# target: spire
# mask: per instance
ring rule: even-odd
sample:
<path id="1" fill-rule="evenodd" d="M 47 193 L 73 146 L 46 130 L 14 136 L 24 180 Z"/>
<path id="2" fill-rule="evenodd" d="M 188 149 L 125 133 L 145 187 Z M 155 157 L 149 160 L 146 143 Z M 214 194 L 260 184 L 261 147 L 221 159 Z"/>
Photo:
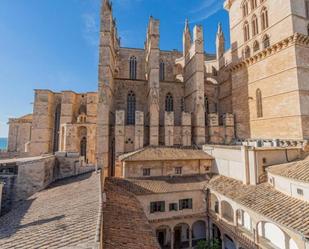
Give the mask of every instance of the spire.
<path id="1" fill-rule="evenodd" d="M 185 21 L 185 26 L 183 34 L 183 52 L 185 57 L 186 55 L 190 49 L 191 45 L 191 35 L 190 31 L 189 22 L 187 18 Z"/>
<path id="2" fill-rule="evenodd" d="M 221 22 L 219 22 L 218 25 L 217 35 L 223 35 L 222 26 Z"/>
<path id="3" fill-rule="evenodd" d="M 188 18 L 186 18 L 185 23 L 185 27 L 184 32 L 190 32 L 189 26 L 189 22 Z"/>
<path id="4" fill-rule="evenodd" d="M 223 32 L 221 23 L 219 23 L 218 26 L 216 42 L 217 58 L 218 59 L 223 56 L 224 52 L 225 52 L 225 41 L 224 34 Z"/>

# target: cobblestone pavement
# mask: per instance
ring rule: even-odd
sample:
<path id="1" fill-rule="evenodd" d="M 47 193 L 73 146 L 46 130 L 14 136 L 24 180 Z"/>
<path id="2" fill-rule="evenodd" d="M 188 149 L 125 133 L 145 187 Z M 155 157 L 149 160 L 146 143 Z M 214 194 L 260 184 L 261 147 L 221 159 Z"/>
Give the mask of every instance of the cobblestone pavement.
<path id="1" fill-rule="evenodd" d="M 0 218 L 0 249 L 12 248 L 17 249 L 42 249 L 46 248 L 50 249 L 59 248 L 91 248 L 94 246 L 97 224 L 100 201 L 100 197 L 99 174 L 91 173 L 59 181 L 53 184 L 47 189 L 37 193 L 25 201 L 21 202 L 11 212 Z"/>

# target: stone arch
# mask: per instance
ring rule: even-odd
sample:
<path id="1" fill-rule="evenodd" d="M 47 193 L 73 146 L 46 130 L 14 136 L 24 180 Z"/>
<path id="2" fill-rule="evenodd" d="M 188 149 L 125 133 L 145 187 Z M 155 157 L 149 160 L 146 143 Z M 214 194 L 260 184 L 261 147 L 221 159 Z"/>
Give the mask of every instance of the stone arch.
<path id="1" fill-rule="evenodd" d="M 291 248 L 295 249 L 299 248 L 297 244 L 289 234 L 274 223 L 266 221 L 259 221 L 256 225 L 257 236 L 259 237 L 257 239 L 259 242 L 262 237 L 266 242 L 270 243 L 271 246 L 280 248 L 285 249 Z"/>
<path id="2" fill-rule="evenodd" d="M 87 127 L 83 126 L 80 126 L 78 130 L 79 146 L 79 152 L 81 157 L 84 157 L 85 161 L 87 161 L 87 141 L 88 143 L 87 134 Z"/>
<path id="3" fill-rule="evenodd" d="M 192 234 L 190 232 L 191 228 L 189 227 L 191 226 L 186 223 L 179 223 L 175 226 L 174 227 L 174 244 L 175 248 L 186 248 L 190 247 L 190 239 L 192 238 Z"/>
<path id="4" fill-rule="evenodd" d="M 224 200 L 222 201 L 221 202 L 221 213 L 223 218 L 229 222 L 233 222 L 234 220 L 234 210 L 231 204 L 228 202 Z"/>
<path id="5" fill-rule="evenodd" d="M 219 199 L 214 193 L 210 193 L 210 209 L 218 214 L 220 213 L 220 203 Z"/>
<path id="6" fill-rule="evenodd" d="M 237 248 L 234 241 L 231 237 L 226 234 L 224 234 L 223 237 L 224 248 L 233 249 L 237 249 Z"/>
<path id="7" fill-rule="evenodd" d="M 195 221 L 192 225 L 192 245 L 195 246 L 196 246 L 199 241 L 205 241 L 206 239 L 206 225 L 205 221 L 201 220 L 197 220 L 199 221 Z"/>
<path id="8" fill-rule="evenodd" d="M 248 231 L 252 232 L 252 219 L 250 215 L 245 211 L 241 209 L 239 209 L 236 211 L 237 219 L 237 224 L 239 225 Z"/>
<path id="9" fill-rule="evenodd" d="M 172 230 L 170 226 L 166 225 L 162 225 L 156 228 L 156 236 L 159 244 L 161 248 L 169 249 L 171 248 Z"/>

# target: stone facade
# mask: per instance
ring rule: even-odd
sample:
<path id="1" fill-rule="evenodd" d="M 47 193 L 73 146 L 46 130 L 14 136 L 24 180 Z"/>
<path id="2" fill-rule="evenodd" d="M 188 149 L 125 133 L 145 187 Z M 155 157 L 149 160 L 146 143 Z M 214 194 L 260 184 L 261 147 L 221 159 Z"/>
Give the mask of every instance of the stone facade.
<path id="1" fill-rule="evenodd" d="M 55 93 L 48 90 L 36 90 L 32 121 L 10 121 L 9 149 L 21 152 L 27 151 L 29 155 L 37 155 L 59 151 L 79 153 L 90 163 L 97 163 L 99 167 L 104 167 L 105 175 L 115 175 L 115 160 L 119 155 L 137 150 L 146 146 L 199 146 L 206 143 L 217 144 L 234 144 L 237 140 L 258 139 L 307 140 L 309 136 L 307 105 L 308 99 L 306 79 L 308 63 L 307 13 L 303 1 L 297 4 L 290 0 L 284 1 L 281 11 L 277 11 L 276 1 L 257 1 L 251 9 L 251 2 L 244 8 L 246 1 L 230 0 L 225 2 L 224 7 L 229 12 L 231 41 L 230 49 L 225 52 L 225 40 L 221 25 L 219 25 L 216 37 L 216 54 L 207 54 L 204 50 L 204 35 L 202 26 L 196 26 L 191 31 L 187 20 L 183 33 L 183 51 L 160 51 L 160 22 L 151 16 L 149 20 L 144 48 L 127 48 L 121 47 L 110 1 L 106 0 L 102 3 L 99 60 L 99 84 L 97 93 L 76 94 L 70 91 Z M 16 130 L 28 130 L 23 132 L 18 135 Z"/>

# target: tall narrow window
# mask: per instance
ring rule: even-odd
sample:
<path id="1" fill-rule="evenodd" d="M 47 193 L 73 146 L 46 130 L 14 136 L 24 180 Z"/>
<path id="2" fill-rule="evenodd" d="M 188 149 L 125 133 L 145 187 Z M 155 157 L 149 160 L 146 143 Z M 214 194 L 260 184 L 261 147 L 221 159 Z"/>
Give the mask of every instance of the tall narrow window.
<path id="1" fill-rule="evenodd" d="M 267 48 L 270 47 L 270 39 L 268 35 L 265 35 L 263 38 L 263 46 L 265 50 Z"/>
<path id="2" fill-rule="evenodd" d="M 171 93 L 169 93 L 166 95 L 165 106 L 165 111 L 168 112 L 173 112 L 174 108 L 173 110 L 173 97 Z"/>
<path id="3" fill-rule="evenodd" d="M 83 156 L 86 161 L 87 153 L 87 138 L 85 137 L 83 137 L 80 142 L 80 155 L 82 158 Z"/>
<path id="4" fill-rule="evenodd" d="M 255 41 L 253 45 L 253 51 L 256 52 L 260 49 L 259 42 L 257 41 Z"/>
<path id="5" fill-rule="evenodd" d="M 246 59 L 250 57 L 250 47 L 248 46 L 247 45 L 244 52 L 244 56 Z"/>
<path id="6" fill-rule="evenodd" d="M 130 57 L 130 64 L 129 62 L 130 70 L 130 79 L 135 80 L 137 77 L 137 61 L 135 56 L 131 56 L 133 57 Z"/>
<path id="7" fill-rule="evenodd" d="M 261 22 L 262 30 L 266 30 L 264 29 L 268 28 L 269 25 L 268 20 L 268 11 L 266 7 L 263 7 L 262 11 L 261 12 Z"/>
<path id="8" fill-rule="evenodd" d="M 245 42 L 249 40 L 250 38 L 250 37 L 249 22 L 248 24 L 247 20 L 244 24 L 243 28 L 244 36 L 244 40 Z"/>
<path id="9" fill-rule="evenodd" d="M 61 104 L 58 104 L 55 111 L 54 124 L 54 131 L 53 150 L 54 153 L 58 151 L 59 149 L 59 141 L 60 125 L 61 108 Z"/>
<path id="10" fill-rule="evenodd" d="M 259 31 L 258 30 L 258 20 L 256 15 L 253 15 L 251 23 L 252 23 L 252 35 L 255 36 L 257 35 Z"/>
<path id="11" fill-rule="evenodd" d="M 136 103 L 136 99 L 135 95 L 133 91 L 131 91 L 128 93 L 127 100 L 127 124 L 130 125 L 134 125 L 135 123 L 135 117 Z"/>
<path id="12" fill-rule="evenodd" d="M 160 81 L 164 81 L 165 79 L 165 63 L 161 61 L 160 64 Z"/>
<path id="13" fill-rule="evenodd" d="M 205 94 L 204 98 L 205 112 L 208 113 L 209 113 L 209 101 L 207 96 Z"/>
<path id="14" fill-rule="evenodd" d="M 262 94 L 260 89 L 257 89 L 256 92 L 256 101 L 257 117 L 259 118 L 263 117 L 263 113 L 262 98 Z"/>
<path id="15" fill-rule="evenodd" d="M 246 17 L 249 13 L 248 0 L 245 0 L 243 3 L 242 7 L 243 13 L 243 17 Z"/>

